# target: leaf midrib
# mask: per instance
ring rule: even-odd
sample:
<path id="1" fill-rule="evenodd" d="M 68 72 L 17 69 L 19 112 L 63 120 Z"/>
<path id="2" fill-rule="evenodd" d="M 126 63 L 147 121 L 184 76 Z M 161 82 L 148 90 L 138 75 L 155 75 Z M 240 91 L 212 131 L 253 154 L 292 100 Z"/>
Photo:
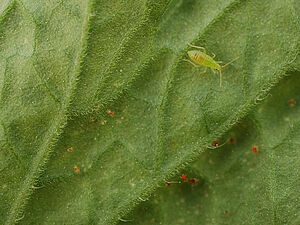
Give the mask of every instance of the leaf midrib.
<path id="1" fill-rule="evenodd" d="M 162 127 L 165 119 L 164 114 L 165 107 L 167 103 L 169 92 L 172 86 L 173 82 L 174 75 L 176 71 L 177 67 L 181 61 L 182 58 L 186 53 L 189 47 L 183 49 L 180 54 L 176 58 L 172 60 L 171 64 L 170 69 L 167 75 L 168 79 L 163 99 L 160 106 L 159 105 L 159 110 L 158 114 L 161 115 L 158 125 L 159 148 L 158 152 L 162 152 L 163 143 L 163 139 L 164 135 Z M 148 187 L 144 188 L 145 192 L 140 195 L 146 196 L 151 194 L 159 185 L 173 176 L 181 169 L 195 158 L 198 156 L 198 151 L 193 158 L 186 157 L 189 159 L 183 161 L 176 167 L 167 170 L 168 171 L 162 173 L 158 169 L 156 176 L 156 182 Z M 216 23 L 225 13 L 237 4 L 243 0 L 237 0 L 230 3 L 218 16 L 211 20 L 209 24 L 198 34 L 198 38 L 193 41 L 194 42 L 199 39 L 204 35 L 206 31 Z M 110 222 L 113 224 L 117 223 L 118 220 L 132 209 L 136 205 L 141 202 L 138 195 L 137 198 L 132 200 L 128 204 L 124 205 L 116 217 L 111 219 Z M 204 150 L 206 147 L 203 146 Z M 158 156 L 159 159 L 162 158 Z M 176 168 L 175 172 L 174 168 Z M 159 164 L 156 165 L 159 166 Z"/>
<path id="2" fill-rule="evenodd" d="M 155 52 L 148 54 L 144 64 L 143 62 L 138 69 L 135 70 L 126 85 L 124 85 L 120 91 L 114 96 L 110 99 L 105 102 L 98 102 L 98 98 L 101 94 L 101 90 L 106 87 L 107 84 L 105 83 L 110 76 L 113 72 L 118 61 L 122 56 L 126 50 L 126 46 L 131 39 L 135 34 L 141 27 L 146 25 L 151 22 L 151 14 L 154 9 L 152 5 L 150 0 L 147 0 L 147 7 L 144 12 L 144 14 L 140 21 L 126 34 L 118 48 L 112 59 L 108 64 L 108 66 L 103 73 L 105 75 L 101 82 L 99 86 L 96 90 L 94 95 L 95 101 L 94 99 L 95 104 L 91 105 L 88 109 L 82 112 L 79 109 L 79 112 L 72 110 L 69 111 L 73 116 L 84 115 L 94 112 L 99 110 L 99 104 L 102 108 L 106 105 L 116 100 L 121 97 L 124 92 L 129 89 L 131 85 L 135 80 L 138 76 L 140 71 L 147 66 L 153 57 L 158 54 L 161 50 L 158 51 L 154 48 L 151 49 Z M 173 0 L 165 0 L 169 2 L 165 7 L 163 12 L 157 19 L 156 17 L 157 22 L 155 23 L 159 24 L 163 16 L 167 10 L 169 6 Z M 71 105 L 73 104 L 75 103 L 71 103 Z"/>
<path id="3" fill-rule="evenodd" d="M 177 171 L 181 170 L 188 164 L 195 160 L 207 147 L 209 143 L 221 136 L 228 130 L 233 127 L 236 123 L 246 116 L 248 112 L 252 110 L 258 103 L 267 97 L 270 91 L 286 74 L 291 68 L 292 62 L 286 62 L 282 67 L 280 71 L 273 76 L 269 83 L 265 84 L 255 96 L 253 99 L 250 99 L 240 106 L 239 110 L 229 118 L 220 126 L 218 130 L 207 137 L 205 139 L 203 138 L 199 141 L 201 144 L 179 161 L 177 163 L 174 167 L 170 168 L 164 172 L 159 170 L 157 176 L 157 182 L 153 185 L 149 185 L 149 187 L 144 188 L 145 192 L 140 195 L 146 196 L 151 194 L 160 184 L 176 175 Z M 186 49 L 182 50 L 178 57 L 172 62 L 172 68 L 167 76 L 168 76 L 168 79 L 166 91 L 164 95 L 164 99 L 160 107 L 160 115 L 165 115 L 164 110 L 169 95 L 168 93 L 172 86 L 173 75 L 175 74 L 176 69 L 179 64 L 182 57 L 184 56 L 188 49 L 188 46 Z M 198 36 L 193 42 L 197 42 L 213 25 L 223 17 L 223 15 L 237 5 L 248 0 L 237 0 L 232 2 L 216 17 L 204 28 Z M 123 207 L 115 218 L 112 218 L 110 222 L 115 224 L 119 219 L 121 217 L 125 215 L 136 205 L 141 202 L 139 196 L 123 206 Z M 160 136 L 160 153 L 162 150 L 163 142 L 162 137 L 164 136 L 163 129 L 158 129 L 160 132 L 159 138 Z M 294 58 L 298 55 L 299 50 L 295 48 L 295 51 L 290 53 L 289 59 Z M 159 123 L 159 128 L 161 127 L 163 122 L 165 118 L 163 116 Z"/>
<path id="4" fill-rule="evenodd" d="M 48 159 L 52 149 L 63 129 L 66 124 L 68 116 L 68 112 L 70 105 L 76 86 L 77 82 L 77 78 L 80 72 L 81 63 L 86 49 L 86 44 L 88 35 L 89 25 L 92 9 L 93 0 L 88 0 L 86 3 L 86 10 L 84 20 L 82 24 L 82 31 L 80 41 L 80 46 L 75 59 L 74 64 L 74 75 L 70 85 L 70 90 L 66 92 L 65 100 L 62 104 L 61 110 L 53 123 L 48 131 L 45 135 L 46 139 L 41 146 L 37 154 L 34 158 L 32 162 L 32 166 L 26 176 L 24 180 L 23 185 L 16 197 L 9 212 L 8 218 L 5 224 L 15 224 L 20 218 L 22 219 L 24 215 L 19 217 L 33 191 L 34 184 L 42 171 L 44 166 Z M 14 1 L 9 8 L 11 8 L 16 1 Z"/>
<path id="5" fill-rule="evenodd" d="M 61 132 L 67 120 L 67 113 L 70 106 L 70 100 L 73 96 L 74 91 L 76 86 L 76 80 L 74 80 L 72 86 L 72 91 L 65 97 L 69 100 L 65 102 L 62 113 L 61 113 L 53 127 L 49 132 L 50 136 L 48 139 L 39 152 L 42 156 L 38 157 L 39 155 L 35 157 L 34 161 L 39 161 L 38 165 L 32 173 L 27 176 L 33 178 L 31 179 L 28 178 L 28 182 L 32 181 L 32 185 L 28 184 L 29 186 L 25 189 L 28 189 L 29 196 L 31 187 L 38 176 L 39 172 L 45 163 L 45 161 L 41 162 L 42 159 L 47 160 L 50 153 L 49 146 L 53 145 Z M 223 131 L 232 127 L 235 123 L 243 117 L 257 104 L 257 100 L 261 99 L 266 97 L 269 91 L 273 86 L 273 84 L 280 82 L 278 81 L 284 76 L 284 72 L 288 70 L 288 67 L 280 71 L 280 75 L 279 73 L 278 76 L 274 76 L 272 85 L 267 85 L 267 90 L 264 90 L 264 86 L 254 99 L 250 100 L 240 107 L 240 111 L 237 113 L 239 117 L 233 116 L 226 121 L 222 124 L 220 129 L 209 137 L 212 141 L 225 132 Z M 185 166 L 182 162 L 178 162 L 179 166 L 175 171 L 171 168 L 164 174 L 159 174 L 159 181 L 154 185 L 150 186 L 150 188 L 146 189 L 145 193 L 148 194 L 152 192 L 157 188 L 157 184 L 162 183 L 166 178 L 174 175 L 176 171 Z M 83 34 L 81 40 L 82 42 L 80 51 L 76 58 L 75 71 L 78 77 L 79 69 L 81 64 L 80 62 L 86 46 L 84 46 L 87 39 L 87 32 Z M 190 153 L 186 156 L 187 160 L 184 164 L 187 162 L 191 162 L 195 158 L 206 148 L 206 143 L 208 138 L 201 140 L 201 150 L 194 149 L 194 151 Z M 167 74 L 168 78 L 169 76 L 167 84 L 172 86 L 172 81 L 174 73 L 178 65 L 179 61 L 185 53 L 186 48 L 179 57 L 173 63 L 173 69 Z M 199 35 L 200 38 L 206 31 L 211 26 L 224 14 L 225 9 L 221 14 L 212 21 Z M 164 96 L 164 100 L 160 107 L 161 109 L 161 113 L 163 114 L 165 107 L 165 105 L 168 100 L 168 92 L 166 92 Z M 121 210 L 121 214 L 125 214 L 136 204 L 141 201 L 138 199 L 127 204 L 132 207 L 123 211 Z M 242 1 L 238 0 L 231 3 L 226 9 L 230 8 L 231 4 L 236 4 Z M 117 222 L 119 213 L 116 218 L 112 218 L 112 221 Z M 88 15 L 87 22 L 87 26 L 88 28 L 89 17 Z M 165 120 L 161 117 L 161 121 Z M 41 157 L 46 153 L 45 157 Z M 158 124 L 161 126 L 161 123 Z M 169 90 L 168 88 L 165 90 Z"/>

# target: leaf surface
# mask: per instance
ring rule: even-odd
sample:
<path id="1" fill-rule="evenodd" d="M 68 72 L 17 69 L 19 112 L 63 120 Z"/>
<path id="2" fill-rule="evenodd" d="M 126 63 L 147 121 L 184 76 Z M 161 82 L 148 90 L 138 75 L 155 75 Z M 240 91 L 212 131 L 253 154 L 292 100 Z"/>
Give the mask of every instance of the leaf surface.
<path id="1" fill-rule="evenodd" d="M 89 9 L 88 2 L 82 3 L 78 1 L 75 6 L 57 2 L 40 3 L 36 1 L 11 1 L 6 3 L 6 8 L 2 13 L 0 27 L 0 122 L 1 199 L 0 204 L 0 218 L 1 224 L 15 224 L 22 216 L 23 207 L 32 192 L 36 181 L 62 128 L 66 122 L 68 107 L 75 84 L 80 64 L 80 58 L 83 52 L 85 35 L 88 20 L 86 16 Z"/>
<path id="2" fill-rule="evenodd" d="M 116 222 L 156 188 L 201 154 L 211 142 L 228 131 L 236 122 L 248 114 L 258 101 L 268 97 L 268 92 L 295 64 L 299 43 L 299 22 L 293 1 L 272 0 L 272 4 L 260 0 L 245 1 L 197 1 L 117 1 L 71 2 L 65 1 L 42 4 L 37 1 L 29 0 L 11 2 L 2 13 L 0 28 L 1 139 L 1 182 L 2 186 L 1 217 L 6 224 L 95 224 L 111 224 Z M 216 59 L 225 63 L 238 56 L 239 60 L 223 69 L 223 87 L 219 88 L 219 76 L 210 71 L 200 75 L 200 70 L 181 60 L 186 57 L 187 42 L 203 46 L 217 55 Z"/>
<path id="3" fill-rule="evenodd" d="M 220 142 L 228 142 L 222 147 L 209 150 L 180 173 L 187 176 L 188 180 L 195 179 L 197 183 L 193 184 L 187 182 L 175 183 L 170 186 L 159 188 L 148 201 L 144 202 L 125 218 L 129 220 L 127 224 L 196 224 L 200 221 L 205 224 L 299 224 L 299 195 L 298 191 L 300 184 L 299 172 L 300 124 L 300 108 L 299 103 L 291 104 L 290 99 L 299 100 L 299 91 L 300 85 L 299 78 L 300 72 L 293 72 L 271 91 L 270 97 L 249 114 L 245 119 L 224 135 Z M 180 182 L 179 176 L 175 176 L 172 181 Z M 253 153 L 253 146 L 257 147 L 257 153 Z M 231 138 L 231 142 L 227 140 Z"/>

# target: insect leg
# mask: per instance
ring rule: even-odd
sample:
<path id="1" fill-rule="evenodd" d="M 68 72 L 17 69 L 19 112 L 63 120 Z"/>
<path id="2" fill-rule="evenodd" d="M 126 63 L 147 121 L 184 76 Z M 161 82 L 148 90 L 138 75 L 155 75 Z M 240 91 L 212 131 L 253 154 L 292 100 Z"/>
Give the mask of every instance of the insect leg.
<path id="1" fill-rule="evenodd" d="M 206 73 L 207 69 L 207 67 L 205 67 L 203 71 L 199 73 L 201 74 Z"/>
<path id="2" fill-rule="evenodd" d="M 215 74 L 216 72 L 214 69 L 210 68 L 213 73 Z"/>
<path id="3" fill-rule="evenodd" d="M 122 222 L 129 222 L 133 220 L 127 220 L 120 218 L 118 219 Z"/>
<path id="4" fill-rule="evenodd" d="M 220 87 L 222 87 L 222 76 L 221 69 L 219 70 L 220 74 Z"/>
<path id="5" fill-rule="evenodd" d="M 182 60 L 190 63 L 192 64 L 192 65 L 196 67 L 200 67 L 200 65 L 198 65 L 189 60 L 185 59 Z"/>
<path id="6" fill-rule="evenodd" d="M 203 47 L 192 45 L 188 43 L 189 46 L 192 47 L 200 49 L 202 49 L 206 55 L 206 49 Z"/>
<path id="7" fill-rule="evenodd" d="M 222 85 L 222 75 L 221 70 L 219 70 L 220 78 L 220 88 Z M 217 71 L 211 68 L 212 71 L 215 75 L 216 72 Z"/>

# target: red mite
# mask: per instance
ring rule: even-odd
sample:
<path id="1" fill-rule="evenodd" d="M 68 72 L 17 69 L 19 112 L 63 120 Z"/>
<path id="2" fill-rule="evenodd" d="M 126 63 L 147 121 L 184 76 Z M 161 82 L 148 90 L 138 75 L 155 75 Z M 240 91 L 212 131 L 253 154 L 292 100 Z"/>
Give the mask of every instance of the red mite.
<path id="1" fill-rule="evenodd" d="M 113 116 L 114 114 L 114 112 L 110 110 L 106 111 L 111 115 Z"/>
<path id="2" fill-rule="evenodd" d="M 253 152 L 256 153 L 258 152 L 256 151 L 258 151 L 256 146 L 253 146 Z"/>
<path id="3" fill-rule="evenodd" d="M 76 166 L 74 166 L 74 168 L 75 172 L 79 173 L 80 171 L 80 169 Z"/>
<path id="4" fill-rule="evenodd" d="M 196 183 L 196 179 L 191 179 L 190 178 L 189 183 L 194 184 Z"/>
<path id="5" fill-rule="evenodd" d="M 183 173 L 181 177 L 184 181 L 187 181 L 187 178 Z"/>
<path id="6" fill-rule="evenodd" d="M 219 143 L 219 141 L 217 140 L 214 142 L 214 146 L 217 147 L 218 147 Z"/>
<path id="7" fill-rule="evenodd" d="M 237 141 L 235 139 L 231 138 L 228 140 L 232 143 L 235 143 Z"/>
<path id="8" fill-rule="evenodd" d="M 67 149 L 68 152 L 72 152 L 73 150 L 73 148 L 71 147 Z"/>
<path id="9" fill-rule="evenodd" d="M 293 98 L 289 100 L 290 106 L 293 107 L 295 106 L 295 100 Z"/>

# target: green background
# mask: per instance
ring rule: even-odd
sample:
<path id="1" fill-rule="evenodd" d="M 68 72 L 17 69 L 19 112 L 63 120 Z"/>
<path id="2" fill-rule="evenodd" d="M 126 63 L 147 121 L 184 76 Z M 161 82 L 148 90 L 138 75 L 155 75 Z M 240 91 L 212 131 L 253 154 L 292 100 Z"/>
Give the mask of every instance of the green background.
<path id="1" fill-rule="evenodd" d="M 300 44 L 299 1 L 285 0 L 262 1 L 258 0 L 180 0 L 176 1 L 158 0 L 94 0 L 48 1 L 26 0 L 2 0 L 0 12 L 0 224 L 228 224 L 299 224 L 299 191 L 300 105 L 300 60 L 298 54 Z M 201 70 L 182 60 L 187 59 L 188 43 L 205 47 L 209 55 L 216 54 L 216 59 L 225 63 L 239 56 L 238 60 L 223 70 L 223 87 L 219 88 L 219 77 L 210 70 L 200 75 Z M 183 172 L 189 179 L 194 178 L 198 181 L 193 185 L 180 179 Z M 215 140 L 226 144 L 219 148 L 211 148 Z M 177 183 L 167 187 L 164 183 L 172 181 Z M 256 154 L 251 150 L 254 145 L 259 148 Z M 228 138 L 235 138 L 235 143 L 228 142 Z M 294 107 L 290 103 L 290 98 L 295 100 Z"/>

